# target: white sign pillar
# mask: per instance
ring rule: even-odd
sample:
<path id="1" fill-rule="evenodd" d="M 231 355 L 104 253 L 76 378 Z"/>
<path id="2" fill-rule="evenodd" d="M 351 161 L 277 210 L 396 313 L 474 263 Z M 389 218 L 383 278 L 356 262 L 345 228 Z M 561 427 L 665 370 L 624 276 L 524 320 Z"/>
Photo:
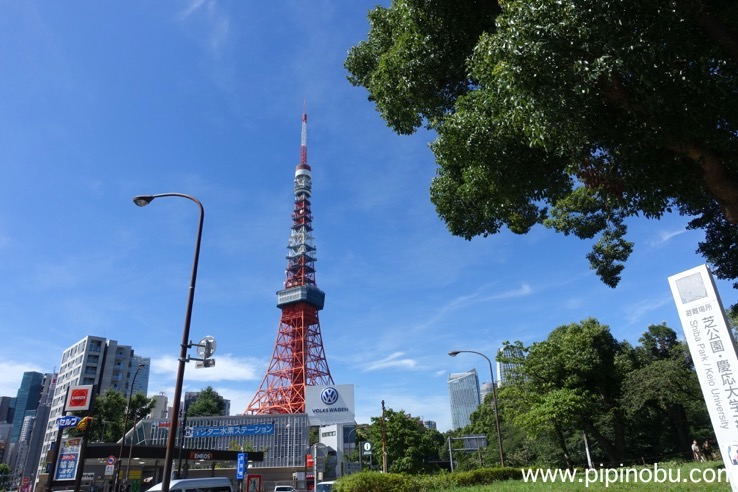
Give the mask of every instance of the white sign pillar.
<path id="1" fill-rule="evenodd" d="M 738 359 L 733 338 L 725 318 L 723 307 L 716 289 L 712 275 L 706 265 L 703 265 L 669 277 L 669 283 L 687 341 L 720 450 L 730 480 L 732 492 L 738 492 Z"/>

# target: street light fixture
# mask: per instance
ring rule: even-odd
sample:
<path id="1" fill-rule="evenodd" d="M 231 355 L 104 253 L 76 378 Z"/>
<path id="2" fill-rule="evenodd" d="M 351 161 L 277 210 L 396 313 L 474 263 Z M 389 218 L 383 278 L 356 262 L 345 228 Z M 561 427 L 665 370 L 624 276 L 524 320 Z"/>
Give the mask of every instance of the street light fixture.
<path id="1" fill-rule="evenodd" d="M 350 446 L 349 458 L 350 457 L 355 449 L 356 451 L 356 440 L 358 437 L 358 433 L 355 432 L 359 429 L 365 429 L 371 427 L 367 424 L 357 424 L 351 429 L 347 432 L 347 437 L 349 444 L 351 443 L 350 439 L 352 432 L 354 434 L 353 450 Z M 360 466 L 360 470 L 362 467 L 362 461 L 361 450 L 359 450 L 358 457 L 359 462 Z"/>
<path id="2" fill-rule="evenodd" d="M 460 353 L 471 353 L 479 355 L 485 358 L 489 364 L 490 376 L 491 376 L 493 409 L 495 416 L 496 428 L 501 466 L 504 467 L 504 458 L 502 438 L 497 404 L 496 384 L 491 360 L 484 354 L 480 352 L 469 350 L 460 350 L 456 351 L 452 351 L 448 352 L 448 356 L 455 357 Z"/>
<path id="3" fill-rule="evenodd" d="M 189 195 L 178 193 L 166 193 L 153 195 L 141 195 L 133 198 L 134 203 L 138 206 L 142 207 L 147 205 L 156 198 L 165 197 L 180 197 L 188 199 L 196 203 L 199 209 L 199 222 L 188 298 L 181 344 L 178 369 L 170 418 L 169 433 L 166 448 L 161 490 L 163 492 L 169 492 L 173 459 L 173 453 L 178 426 L 179 411 L 187 353 L 189 346 L 189 335 L 197 272 L 204 217 L 204 209 L 200 201 Z"/>
<path id="4" fill-rule="evenodd" d="M 114 486 L 114 492 L 118 492 L 117 489 L 123 451 L 127 430 L 128 416 L 130 411 L 132 395 L 135 382 L 139 372 L 146 364 L 140 363 L 137 368 L 132 379 L 131 386 L 129 392 L 126 408 L 124 416 L 123 431 L 117 462 L 117 471 L 115 475 Z M 128 476 L 128 472 L 127 470 L 125 479 L 127 483 Z M 130 460 L 129 465 L 130 467 Z"/>

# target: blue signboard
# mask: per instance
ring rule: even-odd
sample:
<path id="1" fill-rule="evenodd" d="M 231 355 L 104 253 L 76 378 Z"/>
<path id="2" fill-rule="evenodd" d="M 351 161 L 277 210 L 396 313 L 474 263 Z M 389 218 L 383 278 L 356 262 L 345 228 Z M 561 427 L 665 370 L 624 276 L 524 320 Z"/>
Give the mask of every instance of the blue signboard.
<path id="1" fill-rule="evenodd" d="M 208 427 L 193 427 L 192 432 L 190 437 L 224 437 L 241 436 L 264 435 L 269 435 L 274 434 L 274 424 L 265 424 L 238 425 L 230 426 Z"/>
<path id="2" fill-rule="evenodd" d="M 76 416 L 63 416 L 57 418 L 57 423 L 59 428 L 61 429 L 65 428 L 74 427 L 80 422 L 81 418 Z"/>
<path id="3" fill-rule="evenodd" d="M 240 452 L 242 453 L 238 453 L 237 462 L 237 475 L 236 477 L 239 481 L 244 479 L 247 461 L 247 453 Z"/>
<path id="4" fill-rule="evenodd" d="M 75 480 L 77 470 L 82 439 L 78 437 L 74 438 L 65 439 L 62 443 L 59 454 L 56 467 L 55 480 L 61 481 L 66 480 Z"/>

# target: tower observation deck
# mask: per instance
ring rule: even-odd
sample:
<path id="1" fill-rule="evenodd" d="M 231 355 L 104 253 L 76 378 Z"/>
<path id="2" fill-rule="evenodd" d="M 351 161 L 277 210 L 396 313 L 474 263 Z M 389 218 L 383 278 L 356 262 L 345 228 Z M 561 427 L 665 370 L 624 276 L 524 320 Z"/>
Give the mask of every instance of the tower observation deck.
<path id="1" fill-rule="evenodd" d="M 324 306 L 325 293 L 316 286 L 315 274 L 316 249 L 313 242 L 311 204 L 311 168 L 307 162 L 307 114 L 303 112 L 300 159 L 295 171 L 294 186 L 294 209 L 292 215 L 292 228 L 288 244 L 286 276 L 283 289 L 277 292 L 277 306 L 282 312 L 273 353 L 267 372 L 256 394 L 246 409 L 246 414 L 305 413 L 305 386 L 334 384 L 328 366 L 323 345 L 318 313 Z"/>

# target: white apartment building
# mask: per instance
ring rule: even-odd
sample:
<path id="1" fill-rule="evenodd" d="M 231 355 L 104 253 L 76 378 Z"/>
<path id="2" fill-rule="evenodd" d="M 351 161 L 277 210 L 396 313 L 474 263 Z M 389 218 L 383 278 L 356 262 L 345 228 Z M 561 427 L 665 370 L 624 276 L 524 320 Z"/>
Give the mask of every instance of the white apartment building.
<path id="1" fill-rule="evenodd" d="M 117 341 L 95 336 L 87 336 L 64 351 L 62 355 L 57 380 L 45 433 L 39 464 L 39 473 L 44 471 L 46 463 L 46 456 L 57 436 L 57 418 L 62 416 L 68 388 L 79 385 L 95 385 L 95 395 L 110 390 L 120 391 L 124 396 L 129 395 L 134 374 L 140 363 L 147 364 L 136 377 L 136 390 L 147 394 L 150 359 L 135 356 L 131 346 L 119 344 Z"/>

